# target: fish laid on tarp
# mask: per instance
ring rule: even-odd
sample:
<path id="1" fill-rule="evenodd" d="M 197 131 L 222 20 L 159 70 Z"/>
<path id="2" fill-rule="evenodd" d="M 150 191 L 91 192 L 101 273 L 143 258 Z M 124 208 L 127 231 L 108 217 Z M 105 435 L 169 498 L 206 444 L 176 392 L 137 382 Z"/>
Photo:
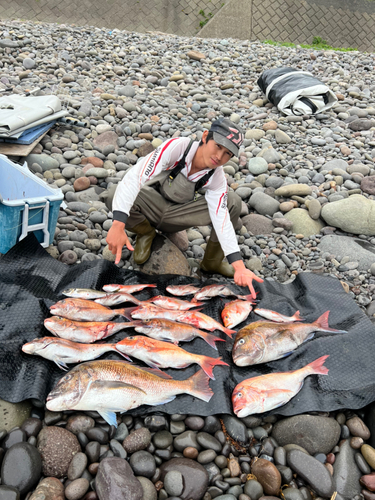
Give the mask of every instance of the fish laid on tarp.
<path id="1" fill-rule="evenodd" d="M 166 319 L 145 319 L 139 322 L 135 321 L 134 323 L 140 323 L 140 325 L 135 325 L 135 331 L 146 335 L 157 340 L 170 341 L 177 345 L 178 343 L 183 341 L 187 342 L 192 340 L 197 337 L 201 338 L 205 341 L 212 347 L 217 350 L 215 343 L 217 341 L 224 341 L 224 339 L 205 332 L 185 323 L 181 323 Z"/>
<path id="2" fill-rule="evenodd" d="M 44 325 L 46 329 L 58 337 L 75 342 L 84 343 L 92 343 L 98 340 L 104 339 L 124 329 L 133 327 L 141 323 L 137 321 L 131 322 L 130 321 L 124 322 L 79 322 L 56 316 L 53 316 L 44 320 Z"/>
<path id="3" fill-rule="evenodd" d="M 315 374 L 327 375 L 329 370 L 324 366 L 324 362 L 330 356 L 326 355 L 319 358 L 302 368 L 294 371 L 286 372 L 278 372 L 259 376 L 244 380 L 237 385 L 232 394 L 233 411 L 239 418 L 243 418 L 249 415 L 266 412 L 284 405 L 300 391 L 307 376 Z"/>
<path id="4" fill-rule="evenodd" d="M 67 370 L 67 364 L 78 363 L 95 359 L 107 352 L 111 351 L 115 351 L 129 361 L 131 361 L 124 351 L 118 349 L 117 347 L 121 342 L 117 344 L 90 344 L 76 343 L 69 340 L 52 337 L 44 337 L 35 339 L 27 343 L 22 346 L 22 351 L 28 354 L 41 356 L 56 363 L 59 368 Z"/>
<path id="5" fill-rule="evenodd" d="M 236 332 L 225 327 L 210 317 L 198 311 L 179 311 L 164 309 L 144 302 L 142 306 L 135 308 L 130 308 L 130 317 L 136 319 L 153 319 L 158 318 L 171 320 L 189 324 L 196 327 L 211 331 L 218 329 L 231 337 L 232 334 Z M 129 317 L 126 313 L 125 317 Z"/>
<path id="6" fill-rule="evenodd" d="M 257 315 L 261 316 L 269 320 L 276 322 L 285 323 L 298 321 L 302 321 L 305 319 L 300 316 L 300 314 L 298 310 L 294 315 L 287 317 L 289 316 L 282 315 L 282 314 L 271 310 L 259 308 L 255 308 L 254 311 Z"/>
<path id="7" fill-rule="evenodd" d="M 124 309 L 119 309 L 113 310 L 89 300 L 68 298 L 60 301 L 50 307 L 50 312 L 54 315 L 78 321 L 107 321 L 118 315 L 124 316 Z"/>
<path id="8" fill-rule="evenodd" d="M 166 287 L 166 291 L 167 291 L 173 295 L 177 296 L 181 296 L 192 295 L 196 293 L 200 290 L 200 288 L 189 284 L 187 285 L 170 285 Z"/>
<path id="9" fill-rule="evenodd" d="M 106 292 L 91 289 L 79 288 L 68 288 L 70 289 L 63 290 L 61 293 L 66 296 L 71 298 L 92 299 L 97 299 L 106 295 Z"/>
<path id="10" fill-rule="evenodd" d="M 158 296 L 152 297 L 145 302 L 150 302 L 158 306 L 166 309 L 179 310 L 188 310 L 205 304 L 202 302 L 189 302 L 176 298 L 159 295 Z"/>
<path id="11" fill-rule="evenodd" d="M 152 405 L 160 405 L 172 401 L 177 395 L 185 393 L 207 402 L 212 398 L 213 392 L 209 386 L 209 378 L 201 369 L 191 377 L 182 381 L 172 379 L 169 375 L 152 369 L 138 367 L 124 361 L 99 360 L 79 364 L 71 370 L 62 378 L 58 382 L 47 398 L 46 408 L 51 411 L 79 410 L 86 411 L 96 411 L 111 425 L 117 426 L 115 412 L 123 412 L 137 407 L 143 404 Z"/>
<path id="12" fill-rule="evenodd" d="M 130 293 L 124 292 L 116 292 L 114 293 L 109 293 L 99 298 L 95 299 L 95 302 L 104 306 L 111 307 L 122 303 L 129 302 L 140 306 L 143 302 L 134 297 Z"/>
<path id="13" fill-rule="evenodd" d="M 343 330 L 336 330 L 329 327 L 328 322 L 329 311 L 325 311 L 314 323 L 275 323 L 264 321 L 260 321 L 251 323 L 243 328 L 237 333 L 232 351 L 233 361 L 238 366 L 246 366 L 264 363 L 282 358 L 290 354 L 300 345 L 314 336 L 315 332 L 340 333 L 348 333 Z"/>
<path id="14" fill-rule="evenodd" d="M 226 304 L 221 314 L 222 319 L 225 327 L 232 328 L 236 326 L 245 320 L 248 316 L 252 310 L 252 304 L 248 301 L 240 300 L 236 300 Z"/>
<path id="15" fill-rule="evenodd" d="M 124 339 L 117 344 L 117 348 L 123 353 L 137 358 L 152 368 L 172 368 L 181 369 L 195 363 L 199 365 L 209 377 L 214 380 L 213 368 L 218 365 L 226 366 L 230 366 L 219 358 L 213 358 L 206 356 L 191 353 L 171 343 L 140 336 L 131 336 Z"/>
<path id="16" fill-rule="evenodd" d="M 113 284 L 109 284 L 102 287 L 105 292 L 125 292 L 131 294 L 144 290 L 146 288 L 154 288 L 157 286 L 154 284 L 147 284 L 141 285 L 143 284 L 127 285 Z"/>
<path id="17" fill-rule="evenodd" d="M 233 292 L 227 285 L 214 284 L 210 285 L 204 287 L 197 292 L 192 300 L 193 302 L 195 301 L 208 300 L 213 297 L 227 297 L 234 296 L 238 298 L 236 299 L 242 300 L 246 300 L 252 303 L 255 303 L 251 295 L 239 295 Z"/>

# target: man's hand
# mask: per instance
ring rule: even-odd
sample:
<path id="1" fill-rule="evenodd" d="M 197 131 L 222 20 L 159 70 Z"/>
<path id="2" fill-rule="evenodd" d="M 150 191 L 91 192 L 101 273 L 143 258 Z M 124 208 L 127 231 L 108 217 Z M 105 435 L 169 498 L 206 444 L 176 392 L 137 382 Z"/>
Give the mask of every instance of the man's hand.
<path id="1" fill-rule="evenodd" d="M 237 285 L 242 286 L 248 286 L 251 295 L 254 300 L 256 297 L 256 293 L 253 286 L 252 281 L 254 280 L 260 283 L 263 282 L 263 279 L 255 275 L 253 272 L 246 268 L 242 260 L 240 260 L 232 263 L 233 268 L 235 269 L 234 280 Z"/>
<path id="2" fill-rule="evenodd" d="M 112 254 L 116 255 L 115 264 L 119 263 L 121 259 L 122 251 L 123 246 L 126 245 L 127 248 L 132 251 L 135 250 L 131 244 L 125 231 L 125 224 L 119 221 L 114 221 L 107 235 L 106 241 L 108 244 L 109 249 L 112 253 Z"/>

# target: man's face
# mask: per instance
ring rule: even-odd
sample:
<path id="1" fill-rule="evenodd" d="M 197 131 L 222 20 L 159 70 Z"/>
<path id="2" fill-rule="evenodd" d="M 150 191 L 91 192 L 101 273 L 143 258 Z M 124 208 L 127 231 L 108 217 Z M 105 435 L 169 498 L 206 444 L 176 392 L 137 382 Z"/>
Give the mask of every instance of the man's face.
<path id="1" fill-rule="evenodd" d="M 207 168 L 213 169 L 223 165 L 228 162 L 233 155 L 228 149 L 212 140 L 205 142 L 209 131 L 205 131 L 202 137 L 202 141 L 205 143 L 202 147 L 202 153 L 205 164 Z"/>

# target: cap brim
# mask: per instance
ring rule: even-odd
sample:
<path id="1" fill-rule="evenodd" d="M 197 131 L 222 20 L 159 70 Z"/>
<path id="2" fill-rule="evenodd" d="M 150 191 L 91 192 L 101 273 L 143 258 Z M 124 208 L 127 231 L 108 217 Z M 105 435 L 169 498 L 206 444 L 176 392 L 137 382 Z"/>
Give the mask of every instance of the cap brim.
<path id="1" fill-rule="evenodd" d="M 231 141 L 222 135 L 216 132 L 213 132 L 213 138 L 215 142 L 225 147 L 226 148 L 236 156 L 238 156 L 239 149 Z"/>

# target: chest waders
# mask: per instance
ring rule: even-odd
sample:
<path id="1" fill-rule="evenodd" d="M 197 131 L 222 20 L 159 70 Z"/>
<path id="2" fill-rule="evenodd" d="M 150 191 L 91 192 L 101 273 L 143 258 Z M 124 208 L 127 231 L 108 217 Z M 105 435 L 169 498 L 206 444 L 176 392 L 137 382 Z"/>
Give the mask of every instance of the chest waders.
<path id="1" fill-rule="evenodd" d="M 175 206 L 189 205 L 189 210 L 194 210 L 195 205 L 199 213 L 198 206 L 202 206 L 202 198 L 198 191 L 203 188 L 215 171 L 213 168 L 195 183 L 187 179 L 181 172 L 185 165 L 185 161 L 193 142 L 191 140 L 182 157 L 173 169 L 163 171 L 145 184 L 141 191 L 143 195 L 143 203 L 147 209 L 144 220 L 132 227 L 128 226 L 127 229 L 138 234 L 133 256 L 136 263 L 140 265 L 147 261 L 151 253 L 152 242 L 156 234 L 155 230 L 147 218 L 155 211 L 155 201 L 154 192 L 159 193 L 160 201 L 164 198 L 164 203 L 171 203 Z M 209 239 L 201 266 L 202 270 L 211 273 L 218 273 L 231 278 L 234 274 L 234 269 L 230 264 L 223 262 L 224 254 L 218 241 L 215 231 L 213 230 Z M 241 199 L 231 192 L 228 201 L 228 207 L 232 222 L 237 221 L 241 210 Z M 211 223 L 207 212 L 207 220 L 202 225 Z M 151 217 L 152 223 L 157 227 L 156 221 Z M 170 232 L 178 231 L 179 229 L 173 230 L 173 221 Z M 202 219 L 197 218 L 197 224 L 201 223 Z M 168 232 L 167 227 L 160 230 Z"/>

